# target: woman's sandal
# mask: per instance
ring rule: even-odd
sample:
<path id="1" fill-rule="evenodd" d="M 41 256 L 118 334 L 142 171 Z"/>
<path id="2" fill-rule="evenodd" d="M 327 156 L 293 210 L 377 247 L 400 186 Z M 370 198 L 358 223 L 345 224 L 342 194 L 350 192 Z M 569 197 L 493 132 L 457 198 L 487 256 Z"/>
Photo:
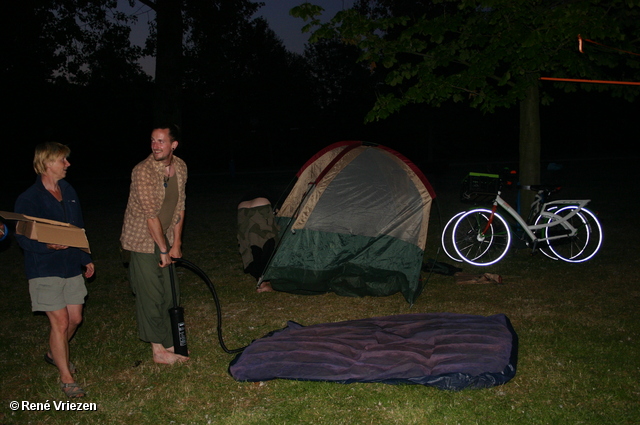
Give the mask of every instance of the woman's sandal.
<path id="1" fill-rule="evenodd" d="M 45 363 L 46 362 L 57 367 L 57 366 L 54 359 L 47 353 L 44 356 Z M 75 365 L 71 362 L 69 362 L 69 369 L 70 373 L 74 374 L 76 371 Z"/>
<path id="2" fill-rule="evenodd" d="M 76 383 L 61 383 L 61 388 L 64 393 L 70 398 L 79 398 L 83 397 L 87 394 L 86 393 L 83 388 L 82 388 Z"/>

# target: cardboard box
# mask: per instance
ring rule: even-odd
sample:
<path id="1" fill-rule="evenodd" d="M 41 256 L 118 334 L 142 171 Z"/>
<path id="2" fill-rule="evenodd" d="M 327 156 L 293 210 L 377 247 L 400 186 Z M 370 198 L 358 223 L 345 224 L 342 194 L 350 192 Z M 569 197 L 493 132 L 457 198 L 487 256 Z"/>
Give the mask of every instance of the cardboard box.
<path id="1" fill-rule="evenodd" d="M 86 236 L 85 230 L 76 226 L 70 224 L 48 219 L 33 217 L 16 213 L 0 211 L 0 216 L 7 220 L 12 220 L 16 221 L 16 233 L 37 241 L 44 243 L 56 244 L 77 247 L 90 254 L 89 243 Z"/>

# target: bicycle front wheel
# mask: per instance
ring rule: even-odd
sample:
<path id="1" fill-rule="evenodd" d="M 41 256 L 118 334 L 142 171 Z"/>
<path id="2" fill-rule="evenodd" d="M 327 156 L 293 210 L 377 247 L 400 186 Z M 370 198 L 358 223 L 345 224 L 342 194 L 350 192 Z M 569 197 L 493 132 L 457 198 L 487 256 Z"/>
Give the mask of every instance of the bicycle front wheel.
<path id="1" fill-rule="evenodd" d="M 452 233 L 452 241 L 456 252 L 463 261 L 476 266 L 488 266 L 501 260 L 506 254 L 510 246 L 511 238 L 511 232 L 508 223 L 498 213 L 492 214 L 491 210 L 485 209 L 475 209 L 465 213 L 456 221 Z"/>
<path id="2" fill-rule="evenodd" d="M 445 226 L 441 236 L 441 243 L 443 250 L 448 257 L 453 260 L 457 262 L 464 262 L 456 253 L 453 244 L 453 228 L 459 217 L 465 213 L 465 211 L 462 211 L 453 216 L 447 223 Z"/>
<path id="3" fill-rule="evenodd" d="M 586 261 L 592 258 L 599 250 L 601 246 L 603 237 L 602 228 L 600 223 L 594 213 L 582 207 L 582 209 L 566 221 L 569 225 L 564 223 L 554 226 L 548 227 L 545 231 L 545 237 L 549 238 L 555 236 L 565 233 L 567 237 L 560 238 L 547 241 L 548 249 L 560 259 L 567 262 L 578 263 Z M 558 216 L 565 217 L 580 206 L 569 205 L 557 209 L 557 211 L 552 212 Z M 571 232 L 571 227 L 576 229 L 577 233 L 572 236 L 567 235 Z M 554 221 L 550 217 L 548 221 Z"/>

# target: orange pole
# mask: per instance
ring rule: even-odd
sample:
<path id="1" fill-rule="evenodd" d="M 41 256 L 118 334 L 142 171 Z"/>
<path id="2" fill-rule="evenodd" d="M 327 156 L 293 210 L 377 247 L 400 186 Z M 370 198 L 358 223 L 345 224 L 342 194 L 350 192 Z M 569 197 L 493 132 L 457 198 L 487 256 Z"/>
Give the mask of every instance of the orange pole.
<path id="1" fill-rule="evenodd" d="M 540 80 L 558 81 L 565 82 L 569 82 L 592 83 L 607 84 L 630 85 L 640 85 L 640 82 L 630 82 L 616 81 L 594 80 L 578 79 L 558 78 L 544 77 L 540 77 Z"/>
<path id="2" fill-rule="evenodd" d="M 638 53 L 628 51 L 609 46 L 599 43 L 589 39 L 583 39 L 581 35 L 579 34 L 578 33 L 579 45 L 579 50 L 582 54 L 583 53 L 582 48 L 582 44 L 583 40 L 603 47 L 618 51 L 624 53 L 640 56 L 640 54 Z"/>

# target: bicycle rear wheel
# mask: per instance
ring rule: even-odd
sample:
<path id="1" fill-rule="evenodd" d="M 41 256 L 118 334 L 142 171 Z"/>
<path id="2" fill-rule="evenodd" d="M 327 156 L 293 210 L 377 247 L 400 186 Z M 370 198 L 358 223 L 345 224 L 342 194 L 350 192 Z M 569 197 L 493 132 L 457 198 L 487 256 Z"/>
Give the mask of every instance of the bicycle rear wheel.
<path id="1" fill-rule="evenodd" d="M 537 246 L 537 250 L 547 257 L 553 260 L 557 260 L 559 259 L 551 250 L 547 241 L 542 241 Z M 548 218 L 541 215 L 538 215 L 535 221 L 534 225 L 544 224 L 549 222 Z M 544 238 L 546 230 L 545 228 L 536 231 L 536 237 L 540 238 Z M 558 207 L 554 207 L 549 210 L 556 209 Z"/>
<path id="2" fill-rule="evenodd" d="M 453 216 L 447 223 L 445 226 L 441 236 L 441 243 L 443 250 L 448 257 L 453 260 L 457 262 L 464 262 L 457 254 L 454 247 L 452 234 L 454 226 L 457 220 L 466 211 L 462 211 Z"/>
<path id="3" fill-rule="evenodd" d="M 566 221 L 578 231 L 574 236 L 550 240 L 546 242 L 550 251 L 561 260 L 573 263 L 578 263 L 586 261 L 592 258 L 599 250 L 601 246 L 603 237 L 602 228 L 600 223 L 594 213 L 584 208 Z M 558 225 L 549 227 L 545 229 L 545 237 L 550 237 L 562 234 L 567 234 L 571 231 L 569 226 L 563 222 Z M 565 217 L 580 206 L 570 205 L 556 209 L 558 210 L 552 212 L 558 216 Z M 551 218 L 547 218 L 547 222 L 554 220 Z"/>
<path id="4" fill-rule="evenodd" d="M 452 243 L 457 254 L 464 261 L 475 266 L 488 266 L 501 260 L 506 254 L 509 248 L 511 240 L 511 232 L 508 223 L 497 213 L 493 214 L 493 219 L 491 210 L 485 209 L 475 209 L 462 214 L 455 224 L 452 233 Z"/>

